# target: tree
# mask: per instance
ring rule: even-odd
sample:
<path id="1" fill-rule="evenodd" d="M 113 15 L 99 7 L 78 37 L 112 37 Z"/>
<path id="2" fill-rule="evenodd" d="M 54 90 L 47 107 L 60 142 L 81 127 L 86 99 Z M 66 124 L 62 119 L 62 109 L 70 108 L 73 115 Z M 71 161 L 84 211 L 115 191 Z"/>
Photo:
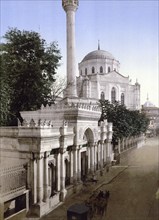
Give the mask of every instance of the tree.
<path id="1" fill-rule="evenodd" d="M 131 111 L 125 108 L 127 107 L 118 103 L 120 102 L 116 102 L 112 104 L 107 100 L 100 100 L 100 103 L 102 108 L 102 112 L 100 121 L 107 119 L 108 121 L 113 123 L 113 143 L 115 143 L 118 139 L 122 139 L 125 137 L 130 137 L 138 135 L 146 132 L 149 122 L 149 120 L 144 113 L 140 113 L 139 111 Z"/>
<path id="2" fill-rule="evenodd" d="M 21 31 L 17 29 L 9 29 L 9 31 L 5 34 L 4 38 L 6 42 L 3 45 L 3 49 L 0 55 L 3 63 L 3 68 L 2 72 L 8 80 L 2 83 L 7 85 L 9 87 L 7 97 L 8 95 L 10 102 L 9 101 L 10 122 L 12 118 L 13 119 L 12 115 L 20 118 L 19 112 L 22 111 L 35 110 L 40 108 L 41 104 L 48 104 L 51 98 L 51 90 L 52 86 L 55 81 L 55 75 L 61 59 L 60 52 L 58 48 L 57 42 L 54 42 L 49 45 L 47 45 L 45 40 L 41 38 L 39 34 L 35 32 L 31 31 Z M 3 89 L 1 92 L 1 98 L 5 95 Z M 4 105 L 2 102 L 2 109 L 4 109 Z"/>
<path id="3" fill-rule="evenodd" d="M 9 111 L 10 107 L 9 108 L 10 100 L 10 94 L 9 96 L 10 91 L 8 90 L 10 90 L 8 80 L 7 74 L 6 76 L 5 72 L 4 55 L 2 52 L 0 55 L 0 89 L 1 87 L 0 96 L 0 125 L 5 125 L 8 120 Z M 3 48 L 3 45 L 1 45 L 0 50 L 1 52 Z"/>
<path id="4" fill-rule="evenodd" d="M 51 102 L 54 103 L 56 102 L 54 101 L 56 101 L 58 97 L 63 97 L 63 93 L 66 87 L 66 78 L 58 76 L 56 77 L 56 81 L 53 83 L 51 91 Z"/>

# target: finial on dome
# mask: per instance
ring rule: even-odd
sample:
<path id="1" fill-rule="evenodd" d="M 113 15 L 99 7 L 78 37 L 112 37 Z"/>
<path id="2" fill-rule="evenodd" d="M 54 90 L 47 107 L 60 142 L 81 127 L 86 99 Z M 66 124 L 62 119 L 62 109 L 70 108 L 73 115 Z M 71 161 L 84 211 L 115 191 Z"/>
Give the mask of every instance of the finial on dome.
<path id="1" fill-rule="evenodd" d="M 100 50 L 100 41 L 98 39 L 98 50 Z"/>
<path id="2" fill-rule="evenodd" d="M 148 93 L 147 92 L 147 102 L 149 99 Z"/>

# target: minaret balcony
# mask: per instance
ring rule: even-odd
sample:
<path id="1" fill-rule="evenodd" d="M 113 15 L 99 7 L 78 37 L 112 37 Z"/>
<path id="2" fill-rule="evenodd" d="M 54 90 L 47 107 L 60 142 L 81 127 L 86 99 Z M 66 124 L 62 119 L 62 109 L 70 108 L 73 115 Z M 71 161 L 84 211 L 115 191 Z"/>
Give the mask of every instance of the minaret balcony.
<path id="1" fill-rule="evenodd" d="M 79 4 L 79 0 L 62 0 L 62 5 L 65 11 L 70 10 L 68 9 L 76 10 Z"/>

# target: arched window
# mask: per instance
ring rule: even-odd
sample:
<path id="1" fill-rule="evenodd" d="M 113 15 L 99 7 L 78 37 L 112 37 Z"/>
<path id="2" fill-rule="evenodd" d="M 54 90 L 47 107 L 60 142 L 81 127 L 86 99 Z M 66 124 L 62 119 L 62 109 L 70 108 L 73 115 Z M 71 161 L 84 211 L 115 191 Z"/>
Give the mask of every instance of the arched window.
<path id="1" fill-rule="evenodd" d="M 122 93 L 121 96 L 121 105 L 124 105 L 125 104 L 125 100 L 124 93 Z"/>
<path id="2" fill-rule="evenodd" d="M 82 69 L 81 71 L 81 76 L 82 74 Z"/>
<path id="3" fill-rule="evenodd" d="M 85 68 L 85 75 L 87 75 L 87 68 Z"/>
<path id="4" fill-rule="evenodd" d="M 100 69 L 100 73 L 103 73 L 103 67 L 101 65 Z"/>
<path id="5" fill-rule="evenodd" d="M 111 101 L 113 104 L 116 100 L 116 89 L 113 87 L 111 91 Z"/>
<path id="6" fill-rule="evenodd" d="M 101 100 L 104 101 L 105 100 L 105 96 L 104 92 L 101 92 Z"/>
<path id="7" fill-rule="evenodd" d="M 108 67 L 108 72 L 110 72 L 110 67 Z"/>
<path id="8" fill-rule="evenodd" d="M 92 67 L 92 73 L 95 73 L 95 69 L 96 68 Z"/>

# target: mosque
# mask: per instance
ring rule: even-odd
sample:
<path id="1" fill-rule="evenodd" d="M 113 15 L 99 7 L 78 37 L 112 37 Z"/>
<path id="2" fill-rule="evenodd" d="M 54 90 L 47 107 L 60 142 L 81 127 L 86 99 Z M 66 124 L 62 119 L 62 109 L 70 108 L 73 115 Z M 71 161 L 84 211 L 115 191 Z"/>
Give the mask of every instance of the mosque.
<path id="1" fill-rule="evenodd" d="M 9 219 L 20 219 L 22 213 L 26 216 L 41 217 L 50 211 L 72 194 L 78 191 L 82 186 L 82 182 L 85 177 L 89 177 L 95 174 L 98 176 L 105 166 L 110 166 L 114 158 L 114 154 L 111 142 L 113 133 L 113 125 L 105 120 L 99 124 L 98 122 L 101 115 L 101 109 L 97 101 L 100 99 L 107 99 L 111 102 L 118 101 L 124 104 L 130 109 L 140 109 L 140 84 L 131 85 L 129 77 L 125 77 L 119 73 L 119 62 L 111 54 L 106 51 L 101 50 L 99 45 L 98 50 L 88 53 L 79 64 L 79 77 L 76 77 L 75 48 L 75 13 L 78 7 L 78 0 L 62 0 L 62 6 L 66 13 L 67 21 L 67 86 L 64 98 L 57 103 L 50 106 L 42 106 L 38 111 L 31 111 L 21 112 L 23 123 L 19 123 L 18 127 L 0 127 L 1 156 L 0 179 L 0 220 Z M 118 150 L 123 151 L 143 143 L 143 137 L 136 137 L 136 138 L 124 140 Z"/>
<path id="2" fill-rule="evenodd" d="M 149 124 L 148 129 L 146 133 L 147 138 L 148 137 L 151 137 L 157 135 L 159 135 L 159 107 L 156 107 L 149 99 L 148 95 L 147 94 L 147 99 L 145 103 L 142 106 L 142 107 L 141 111 L 144 112 L 149 119 Z"/>
<path id="3" fill-rule="evenodd" d="M 135 83 L 135 85 L 132 85 L 128 75 L 128 77 L 123 76 L 120 72 L 120 64 L 111 53 L 100 49 L 100 45 L 98 43 L 98 50 L 93 51 L 87 54 L 79 64 L 79 76 L 77 79 L 77 83 L 78 97 L 82 97 L 96 99 L 98 100 L 101 99 L 109 100 L 112 104 L 113 103 L 118 100 L 120 103 L 125 105 L 128 109 L 133 110 L 140 110 L 140 86 L 138 82 Z"/>

